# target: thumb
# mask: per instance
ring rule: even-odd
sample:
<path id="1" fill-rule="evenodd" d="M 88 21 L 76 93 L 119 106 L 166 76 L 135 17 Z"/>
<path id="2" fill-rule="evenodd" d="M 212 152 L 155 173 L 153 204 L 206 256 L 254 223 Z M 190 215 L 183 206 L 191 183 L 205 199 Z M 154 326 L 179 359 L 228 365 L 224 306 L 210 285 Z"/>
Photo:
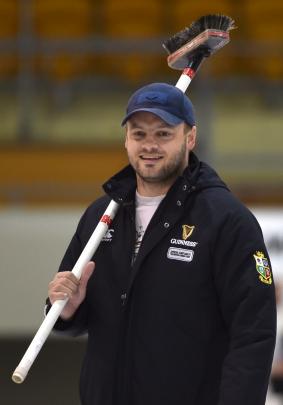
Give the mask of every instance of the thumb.
<path id="1" fill-rule="evenodd" d="M 87 263 L 84 268 L 82 274 L 80 281 L 80 287 L 84 289 L 85 289 L 90 278 L 93 272 L 95 267 L 95 263 L 92 261 L 91 261 Z"/>

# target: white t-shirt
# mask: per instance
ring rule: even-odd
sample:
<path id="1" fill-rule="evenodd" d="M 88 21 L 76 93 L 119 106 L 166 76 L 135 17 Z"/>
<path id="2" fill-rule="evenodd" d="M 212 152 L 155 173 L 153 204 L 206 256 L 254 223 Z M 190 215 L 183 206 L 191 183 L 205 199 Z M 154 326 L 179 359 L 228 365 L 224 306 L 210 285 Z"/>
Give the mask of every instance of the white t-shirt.
<path id="1" fill-rule="evenodd" d="M 152 217 L 165 195 L 156 196 L 152 197 L 148 197 L 142 196 L 136 191 L 136 216 L 135 220 L 136 228 L 136 237 L 133 257 L 133 261 L 134 261 L 138 253 L 144 234 L 149 223 Z"/>

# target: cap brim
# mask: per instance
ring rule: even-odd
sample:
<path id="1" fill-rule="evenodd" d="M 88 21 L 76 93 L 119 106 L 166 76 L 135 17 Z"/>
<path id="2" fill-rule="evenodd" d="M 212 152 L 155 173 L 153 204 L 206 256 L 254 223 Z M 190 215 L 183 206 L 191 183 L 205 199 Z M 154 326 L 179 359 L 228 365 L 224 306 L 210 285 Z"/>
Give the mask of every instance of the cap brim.
<path id="1" fill-rule="evenodd" d="M 155 108 L 140 108 L 130 112 L 130 113 L 126 115 L 122 122 L 121 126 L 124 126 L 128 120 L 129 120 L 132 115 L 138 112 L 149 112 L 157 116 L 167 123 L 168 124 L 174 126 L 179 124 L 184 121 L 184 120 L 163 110 Z"/>

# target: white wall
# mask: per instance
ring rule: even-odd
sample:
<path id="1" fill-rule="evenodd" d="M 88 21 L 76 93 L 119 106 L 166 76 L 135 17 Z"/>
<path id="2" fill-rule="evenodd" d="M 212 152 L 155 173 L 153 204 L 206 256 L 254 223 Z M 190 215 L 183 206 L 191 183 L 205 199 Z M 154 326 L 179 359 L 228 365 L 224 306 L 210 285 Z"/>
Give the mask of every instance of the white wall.
<path id="1" fill-rule="evenodd" d="M 63 254 L 74 232 L 82 210 L 56 209 L 38 209 L 34 210 L 22 209 L 6 209 L 0 211 L 0 271 L 1 275 L 0 294 L 0 334 L 17 333 L 32 333 L 39 327 L 43 315 L 42 311 L 47 293 L 48 284 L 57 270 Z"/>

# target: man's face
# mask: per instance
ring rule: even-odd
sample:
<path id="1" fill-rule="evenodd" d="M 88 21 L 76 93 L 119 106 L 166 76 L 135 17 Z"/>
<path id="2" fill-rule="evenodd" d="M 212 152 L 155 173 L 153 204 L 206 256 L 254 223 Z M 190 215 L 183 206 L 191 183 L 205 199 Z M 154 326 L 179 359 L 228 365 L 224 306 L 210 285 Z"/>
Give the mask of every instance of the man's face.
<path id="1" fill-rule="evenodd" d="M 161 183 L 170 187 L 178 176 L 182 173 L 188 163 L 188 158 L 189 152 L 195 145 L 195 136 L 196 130 L 194 126 L 191 130 L 183 123 L 176 126 L 170 126 L 154 114 L 147 112 L 137 112 L 128 120 L 126 130 L 126 138 L 125 145 L 130 163 L 136 171 L 138 183 L 143 182 L 155 184 Z"/>

